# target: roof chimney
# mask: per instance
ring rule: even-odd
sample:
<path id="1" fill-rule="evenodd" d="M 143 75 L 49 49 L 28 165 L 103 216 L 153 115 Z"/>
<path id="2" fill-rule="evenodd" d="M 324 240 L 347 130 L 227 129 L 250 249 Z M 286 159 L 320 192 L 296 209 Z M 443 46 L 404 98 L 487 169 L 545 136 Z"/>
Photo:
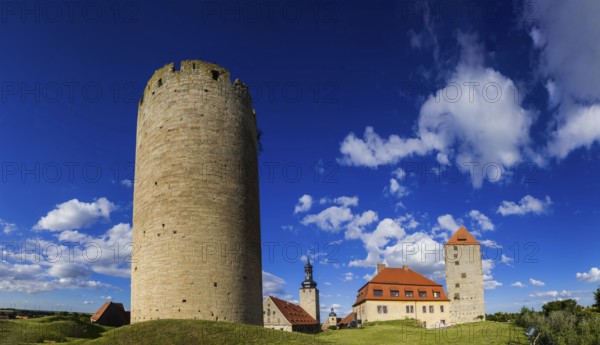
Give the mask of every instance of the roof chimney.
<path id="1" fill-rule="evenodd" d="M 402 268 L 404 271 L 408 271 L 409 267 L 408 265 L 403 265 Z"/>
<path id="2" fill-rule="evenodd" d="M 386 267 L 386 265 L 382 263 L 381 264 L 377 264 L 377 273 L 379 273 L 385 269 Z"/>

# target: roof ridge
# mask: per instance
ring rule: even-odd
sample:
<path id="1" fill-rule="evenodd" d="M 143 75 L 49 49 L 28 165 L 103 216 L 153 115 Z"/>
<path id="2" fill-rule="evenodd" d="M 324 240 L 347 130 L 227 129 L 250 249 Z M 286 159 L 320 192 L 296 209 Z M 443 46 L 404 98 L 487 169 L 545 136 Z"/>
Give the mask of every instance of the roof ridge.
<path id="1" fill-rule="evenodd" d="M 453 235 L 448 241 L 445 245 L 478 245 L 480 244 L 467 229 L 463 226 L 461 226 Z"/>

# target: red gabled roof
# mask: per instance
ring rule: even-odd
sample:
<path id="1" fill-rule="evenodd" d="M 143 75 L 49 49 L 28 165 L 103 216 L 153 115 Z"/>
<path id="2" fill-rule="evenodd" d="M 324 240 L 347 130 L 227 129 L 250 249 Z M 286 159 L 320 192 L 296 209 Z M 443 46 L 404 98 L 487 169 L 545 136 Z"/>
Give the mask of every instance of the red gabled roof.
<path id="1" fill-rule="evenodd" d="M 479 245 L 479 243 L 467 230 L 464 226 L 461 226 L 450 239 L 446 244 L 447 245 Z"/>
<path id="2" fill-rule="evenodd" d="M 354 312 L 352 312 L 349 314 L 339 322 L 338 321 L 338 325 L 341 325 L 346 326 L 356 319 L 356 313 Z"/>
<path id="3" fill-rule="evenodd" d="M 128 324 L 130 323 L 130 313 L 126 311 L 122 303 L 117 303 L 110 301 L 104 303 L 90 318 L 92 322 L 97 322 L 101 324 L 110 326 Z"/>
<path id="4" fill-rule="evenodd" d="M 97 321 L 111 304 L 112 302 L 105 302 L 97 311 L 96 313 L 91 316 L 91 319 L 95 321 Z M 120 307 L 123 307 L 122 304 L 118 303 L 122 306 Z M 124 308 L 123 309 L 124 311 Z"/>
<path id="5" fill-rule="evenodd" d="M 296 304 L 277 298 L 273 296 L 269 296 L 269 297 L 287 320 L 293 325 L 312 325 L 320 323 L 311 316 L 300 306 Z"/>
<path id="6" fill-rule="evenodd" d="M 399 284 L 408 285 L 441 285 L 434 281 L 429 279 L 405 266 L 402 268 L 396 268 L 386 267 L 379 273 L 372 278 L 369 283 Z"/>
<path id="7" fill-rule="evenodd" d="M 446 296 L 442 285 L 435 282 L 408 268 L 408 266 L 403 266 L 403 268 L 384 268 L 374 277 L 358 291 L 357 297 L 353 307 L 367 300 L 385 300 L 408 301 L 450 301 Z M 375 290 L 381 290 L 381 296 L 375 296 Z M 405 291 L 412 291 L 412 296 L 408 297 Z M 426 296 L 422 297 L 419 292 L 424 292 Z M 398 295 L 393 297 L 392 291 Z M 439 297 L 434 297 L 435 292 Z"/>

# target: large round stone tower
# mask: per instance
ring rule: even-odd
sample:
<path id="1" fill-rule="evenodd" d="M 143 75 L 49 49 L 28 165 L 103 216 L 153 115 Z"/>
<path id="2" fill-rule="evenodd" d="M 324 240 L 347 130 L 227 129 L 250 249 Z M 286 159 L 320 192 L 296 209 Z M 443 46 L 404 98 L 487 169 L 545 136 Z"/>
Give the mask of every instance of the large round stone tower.
<path id="1" fill-rule="evenodd" d="M 182 61 L 179 71 L 169 64 L 156 71 L 147 84 L 138 109 L 135 185 L 134 194 L 131 316 L 131 322 L 161 319 L 199 319 L 225 321 L 262 325 L 262 282 L 256 121 L 247 87 L 237 80 L 231 84 L 229 71 L 221 66 L 196 60 Z"/>

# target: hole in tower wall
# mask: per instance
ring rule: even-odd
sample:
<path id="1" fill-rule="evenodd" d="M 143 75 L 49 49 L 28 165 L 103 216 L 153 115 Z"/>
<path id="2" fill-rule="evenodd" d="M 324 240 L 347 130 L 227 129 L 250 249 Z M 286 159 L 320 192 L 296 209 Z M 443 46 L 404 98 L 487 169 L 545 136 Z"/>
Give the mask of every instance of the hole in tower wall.
<path id="1" fill-rule="evenodd" d="M 183 298 L 182 303 L 186 303 L 186 301 L 188 300 L 184 299 Z"/>
<path id="2" fill-rule="evenodd" d="M 192 65 L 193 70 L 194 69 L 195 69 L 196 66 L 194 62 Z"/>
<path id="3" fill-rule="evenodd" d="M 162 79 L 161 77 L 158 81 L 158 87 L 162 86 L 163 82 L 162 83 Z"/>
<path id="4" fill-rule="evenodd" d="M 219 71 L 215 70 L 211 70 L 212 78 L 214 80 L 218 80 L 220 74 Z"/>
<path id="5" fill-rule="evenodd" d="M 214 282 L 214 287 L 217 287 L 217 282 Z"/>

